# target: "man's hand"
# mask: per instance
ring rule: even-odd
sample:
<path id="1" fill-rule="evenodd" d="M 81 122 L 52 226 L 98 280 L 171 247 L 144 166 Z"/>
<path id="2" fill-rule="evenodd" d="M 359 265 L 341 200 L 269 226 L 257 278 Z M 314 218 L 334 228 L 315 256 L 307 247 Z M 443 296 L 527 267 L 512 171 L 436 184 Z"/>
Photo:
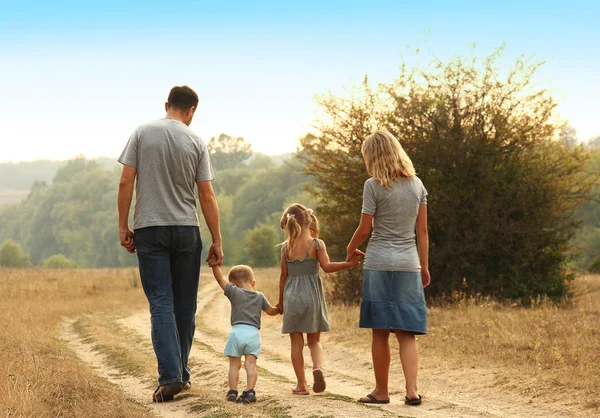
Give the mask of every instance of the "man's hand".
<path id="1" fill-rule="evenodd" d="M 127 226 L 127 228 L 119 230 L 120 236 L 120 244 L 130 253 L 135 253 L 135 248 L 134 233 Z"/>
<path id="2" fill-rule="evenodd" d="M 425 269 L 421 269 L 421 273 L 422 281 L 423 288 L 427 287 L 431 282 L 431 278 L 429 270 L 426 267 Z"/>
<path id="3" fill-rule="evenodd" d="M 211 266 L 215 264 L 221 266 L 222 266 L 224 256 L 221 244 L 217 244 L 213 243 L 210 248 L 208 254 L 206 261 L 213 264 L 210 264 Z M 214 260 L 210 260 L 213 258 L 214 256 Z"/>

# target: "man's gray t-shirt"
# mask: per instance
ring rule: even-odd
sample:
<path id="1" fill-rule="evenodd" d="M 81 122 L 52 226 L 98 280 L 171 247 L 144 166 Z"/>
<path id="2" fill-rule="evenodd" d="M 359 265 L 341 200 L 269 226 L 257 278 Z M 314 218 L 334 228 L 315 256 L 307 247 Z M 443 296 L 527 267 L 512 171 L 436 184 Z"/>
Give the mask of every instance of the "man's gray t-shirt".
<path id="1" fill-rule="evenodd" d="M 195 190 L 196 182 L 209 181 L 214 179 L 207 146 L 192 129 L 183 123 L 174 119 L 164 118 L 141 125 L 132 134 L 118 161 L 122 164 L 136 168 L 137 173 L 136 186 L 136 198 L 133 229 L 155 226 L 199 226 Z"/>
<path id="2" fill-rule="evenodd" d="M 228 282 L 223 292 L 229 299 L 231 303 L 231 325 L 242 324 L 252 325 L 260 329 L 261 325 L 261 317 L 262 311 L 266 311 L 271 306 L 263 293 L 251 290 L 247 290 L 235 286 Z"/>
<path id="3" fill-rule="evenodd" d="M 374 216 L 373 223 L 373 230 L 368 246 L 364 263 L 365 268 L 373 270 L 398 271 L 420 271 L 421 268 L 415 238 L 415 227 L 420 204 L 427 204 L 427 191 L 419 178 L 415 176 L 408 178 L 400 178 L 394 181 L 390 189 L 386 189 L 376 182 L 375 178 L 369 178 L 364 185 L 362 213 Z"/>

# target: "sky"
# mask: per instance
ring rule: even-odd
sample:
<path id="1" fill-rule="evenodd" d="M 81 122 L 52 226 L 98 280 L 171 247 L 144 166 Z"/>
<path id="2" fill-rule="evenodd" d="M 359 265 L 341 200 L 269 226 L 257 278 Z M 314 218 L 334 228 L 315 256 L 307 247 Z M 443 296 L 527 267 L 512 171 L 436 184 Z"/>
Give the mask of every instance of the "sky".
<path id="1" fill-rule="evenodd" d="M 273 154 L 295 151 L 299 138 L 310 130 L 319 111 L 314 95 L 327 93 L 342 94 L 368 75 L 372 82 L 391 82 L 397 74 L 404 53 L 415 48 L 445 60 L 457 55 L 469 55 L 471 44 L 476 44 L 475 54 L 485 56 L 504 43 L 507 47 L 504 59 L 508 65 L 521 53 L 547 62 L 538 73 L 537 80 L 551 89 L 560 101 L 559 114 L 577 128 L 582 141 L 600 134 L 597 102 L 600 95 L 600 2 L 592 1 L 397 1 L 220 1 L 216 2 L 179 0 L 173 2 L 146 0 L 63 1 L 0 1 L 0 162 L 43 159 L 68 159 L 77 155 L 118 157 L 136 125 L 164 116 L 164 104 L 171 86 L 187 84 L 196 90 L 201 100 L 191 127 L 206 140 L 223 132 L 248 139 L 255 151 Z"/>

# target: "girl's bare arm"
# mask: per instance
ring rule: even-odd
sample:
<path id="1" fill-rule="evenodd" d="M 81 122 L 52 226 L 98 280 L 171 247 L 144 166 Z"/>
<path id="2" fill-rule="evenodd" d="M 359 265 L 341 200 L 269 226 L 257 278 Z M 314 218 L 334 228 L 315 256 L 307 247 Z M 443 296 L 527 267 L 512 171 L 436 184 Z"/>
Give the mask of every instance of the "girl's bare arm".
<path id="1" fill-rule="evenodd" d="M 288 274 L 287 270 L 287 266 L 285 252 L 285 246 L 282 246 L 281 255 L 281 269 L 279 285 L 279 300 L 278 307 L 281 314 L 283 311 L 283 295 L 284 289 Z"/>
<path id="2" fill-rule="evenodd" d="M 355 267 L 359 263 L 360 259 L 360 254 L 355 254 L 349 261 L 339 262 L 331 262 L 328 254 L 326 250 L 326 247 L 323 241 L 319 240 L 321 247 L 317 252 L 318 261 L 322 269 L 327 273 L 336 272 L 338 271 Z"/>

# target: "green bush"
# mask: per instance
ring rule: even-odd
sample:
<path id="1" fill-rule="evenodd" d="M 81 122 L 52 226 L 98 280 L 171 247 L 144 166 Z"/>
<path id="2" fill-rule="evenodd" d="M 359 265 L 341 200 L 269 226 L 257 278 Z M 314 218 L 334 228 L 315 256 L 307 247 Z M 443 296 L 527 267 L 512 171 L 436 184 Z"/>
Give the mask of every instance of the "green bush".
<path id="1" fill-rule="evenodd" d="M 0 266 L 7 267 L 26 267 L 30 266 L 29 257 L 23 250 L 21 246 L 15 242 L 11 240 L 6 240 L 0 247 Z"/>
<path id="2" fill-rule="evenodd" d="M 501 73 L 500 50 L 480 64 L 474 59 L 456 58 L 449 62 L 434 61 L 429 67 L 411 70 L 402 65 L 398 79 L 373 89 L 367 81 L 350 97 L 323 96 L 320 101 L 326 116 L 320 126 L 318 135 L 308 135 L 301 140 L 306 153 L 306 172 L 315 178 L 314 192 L 324 239 L 333 259 L 345 258 L 345 249 L 359 221 L 362 202 L 362 187 L 368 177 L 360 152 L 363 139 L 377 129 L 386 128 L 397 137 L 411 158 L 428 192 L 431 286 L 427 288 L 427 296 L 442 297 L 458 291 L 526 302 L 541 295 L 560 300 L 568 294 L 568 283 L 573 277 L 565 267 L 569 261 L 571 240 L 577 228 L 573 215 L 589 197 L 591 188 L 598 180 L 598 173 L 589 168 L 590 153 L 582 147 L 571 148 L 555 140 L 563 126 L 552 117 L 556 102 L 550 91 L 537 88 L 533 78 L 539 65 L 519 58 L 508 74 Z M 361 278 L 359 268 L 337 275 L 335 295 L 346 302 L 360 300 Z"/>
<path id="3" fill-rule="evenodd" d="M 274 227 L 270 225 L 260 225 L 255 228 L 246 232 L 245 239 L 245 245 L 247 257 L 247 263 L 253 267 L 268 267 L 276 265 L 278 260 L 277 253 L 277 244 L 278 236 Z"/>
<path id="4" fill-rule="evenodd" d="M 45 268 L 62 269 L 70 269 L 77 268 L 77 265 L 75 261 L 71 259 L 66 257 L 62 254 L 56 254 L 47 258 L 43 261 L 43 265 Z"/>
<path id="5" fill-rule="evenodd" d="M 600 254 L 593 259 L 588 267 L 588 271 L 592 273 L 600 274 Z"/>

